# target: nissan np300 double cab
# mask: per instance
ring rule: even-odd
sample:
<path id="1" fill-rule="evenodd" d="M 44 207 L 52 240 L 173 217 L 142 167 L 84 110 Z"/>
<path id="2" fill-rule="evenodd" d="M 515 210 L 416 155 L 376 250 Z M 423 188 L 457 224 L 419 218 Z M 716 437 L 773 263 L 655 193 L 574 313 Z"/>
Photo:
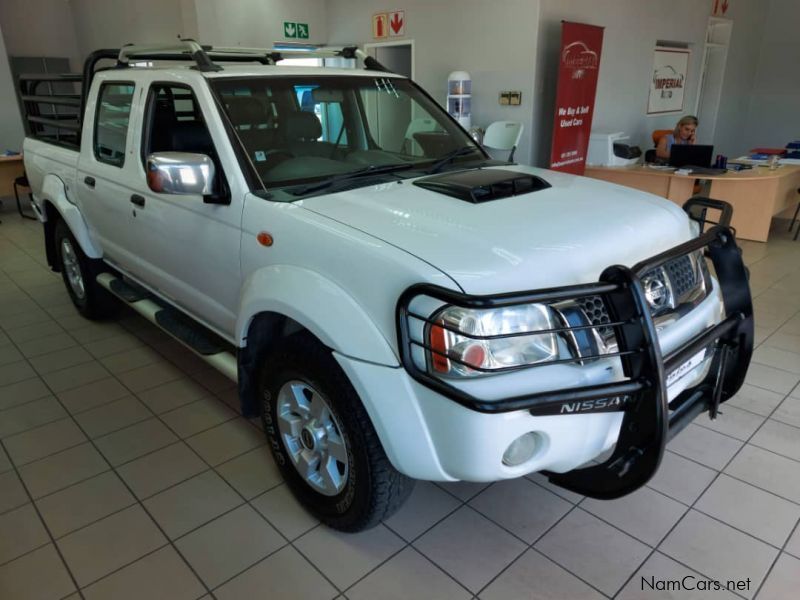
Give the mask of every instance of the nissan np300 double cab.
<path id="1" fill-rule="evenodd" d="M 389 72 L 356 48 L 322 49 L 316 54 L 364 64 L 364 68 L 319 68 L 277 65 L 287 54 L 270 50 L 208 48 L 186 40 L 172 47 L 129 47 L 92 54 L 81 77 L 58 77 L 57 96 L 46 95 L 47 75 L 21 79 L 29 132 L 23 156 L 52 269 L 60 271 L 74 304 L 86 318 L 102 317 L 121 299 L 237 382 L 244 417 L 260 417 L 276 463 L 299 501 L 331 527 L 353 532 L 374 525 L 398 508 L 416 480 L 488 482 L 544 471 L 554 484 L 594 498 L 617 498 L 642 486 L 657 471 L 667 440 L 703 411 L 711 415 L 741 387 L 753 345 L 752 305 L 746 275 L 724 203 L 695 198 L 684 209 L 664 199 L 604 182 L 491 159 L 435 101 L 409 79 Z M 65 85 L 81 85 L 81 93 L 64 94 Z"/>

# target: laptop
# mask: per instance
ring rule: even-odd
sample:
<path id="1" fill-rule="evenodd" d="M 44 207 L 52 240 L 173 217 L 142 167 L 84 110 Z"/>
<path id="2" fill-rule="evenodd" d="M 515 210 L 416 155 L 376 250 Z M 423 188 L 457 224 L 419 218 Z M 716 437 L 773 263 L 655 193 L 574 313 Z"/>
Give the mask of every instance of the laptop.
<path id="1" fill-rule="evenodd" d="M 711 167 L 713 151 L 713 145 L 673 144 L 670 151 L 669 165 L 677 168 L 688 167 L 698 167 L 707 169 Z"/>

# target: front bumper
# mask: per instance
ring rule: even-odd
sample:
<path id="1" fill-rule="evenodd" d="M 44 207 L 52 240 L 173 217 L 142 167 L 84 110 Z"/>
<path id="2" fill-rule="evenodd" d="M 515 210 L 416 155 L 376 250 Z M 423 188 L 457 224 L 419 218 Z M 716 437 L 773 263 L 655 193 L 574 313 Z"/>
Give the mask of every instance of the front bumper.
<path id="1" fill-rule="evenodd" d="M 548 472 L 551 481 L 574 492 L 597 498 L 615 498 L 631 492 L 646 483 L 658 468 L 667 442 L 699 414 L 706 411 L 714 418 L 720 405 L 736 393 L 742 385 L 752 353 L 753 339 L 752 302 L 745 268 L 732 231 L 726 226 L 716 226 L 701 236 L 630 268 L 619 266 L 610 267 L 603 272 L 598 283 L 511 294 L 491 298 L 470 296 L 435 286 L 414 286 L 405 293 L 398 304 L 398 329 L 402 362 L 408 374 L 420 385 L 474 413 L 513 417 L 516 413 L 557 419 L 559 423 L 573 422 L 577 431 L 563 433 L 570 438 L 580 434 L 579 420 L 583 417 L 616 417 L 619 426 L 615 447 L 610 457 L 601 464 L 562 473 Z M 621 376 L 605 383 L 577 386 L 491 399 L 471 394 L 457 386 L 432 376 L 418 367 L 411 354 L 421 346 L 428 352 L 434 351 L 409 335 L 409 318 L 429 320 L 409 310 L 410 301 L 421 294 L 446 302 L 472 308 L 491 308 L 531 302 L 550 302 L 581 296 L 597 295 L 602 297 L 608 308 L 619 349 L 614 355 L 621 365 Z M 664 356 L 661 351 L 655 325 L 642 287 L 641 276 L 673 259 L 703 248 L 713 264 L 726 316 Z M 667 389 L 668 379 L 687 367 L 694 370 L 697 356 L 704 353 L 708 358 L 700 378 L 670 400 Z M 551 362 L 533 366 L 556 368 Z"/>

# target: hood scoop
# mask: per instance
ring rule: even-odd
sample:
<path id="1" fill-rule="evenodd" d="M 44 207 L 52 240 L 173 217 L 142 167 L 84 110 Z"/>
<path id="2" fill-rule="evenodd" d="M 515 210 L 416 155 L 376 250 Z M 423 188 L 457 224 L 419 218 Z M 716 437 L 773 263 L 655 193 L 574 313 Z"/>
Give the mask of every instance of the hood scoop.
<path id="1" fill-rule="evenodd" d="M 552 187 L 549 183 L 539 177 L 529 174 L 503 169 L 475 169 L 441 174 L 423 178 L 414 181 L 414 185 L 475 204 L 521 195 L 546 189 Z"/>

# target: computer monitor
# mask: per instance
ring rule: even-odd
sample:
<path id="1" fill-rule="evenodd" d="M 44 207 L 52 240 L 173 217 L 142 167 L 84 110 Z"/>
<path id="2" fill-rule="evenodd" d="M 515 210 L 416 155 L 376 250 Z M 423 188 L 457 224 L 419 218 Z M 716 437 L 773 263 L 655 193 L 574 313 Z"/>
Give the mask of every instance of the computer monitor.
<path id="1" fill-rule="evenodd" d="M 673 144 L 670 151 L 669 165 L 678 168 L 686 166 L 693 166 L 707 168 L 711 167 L 713 151 L 713 145 Z"/>

